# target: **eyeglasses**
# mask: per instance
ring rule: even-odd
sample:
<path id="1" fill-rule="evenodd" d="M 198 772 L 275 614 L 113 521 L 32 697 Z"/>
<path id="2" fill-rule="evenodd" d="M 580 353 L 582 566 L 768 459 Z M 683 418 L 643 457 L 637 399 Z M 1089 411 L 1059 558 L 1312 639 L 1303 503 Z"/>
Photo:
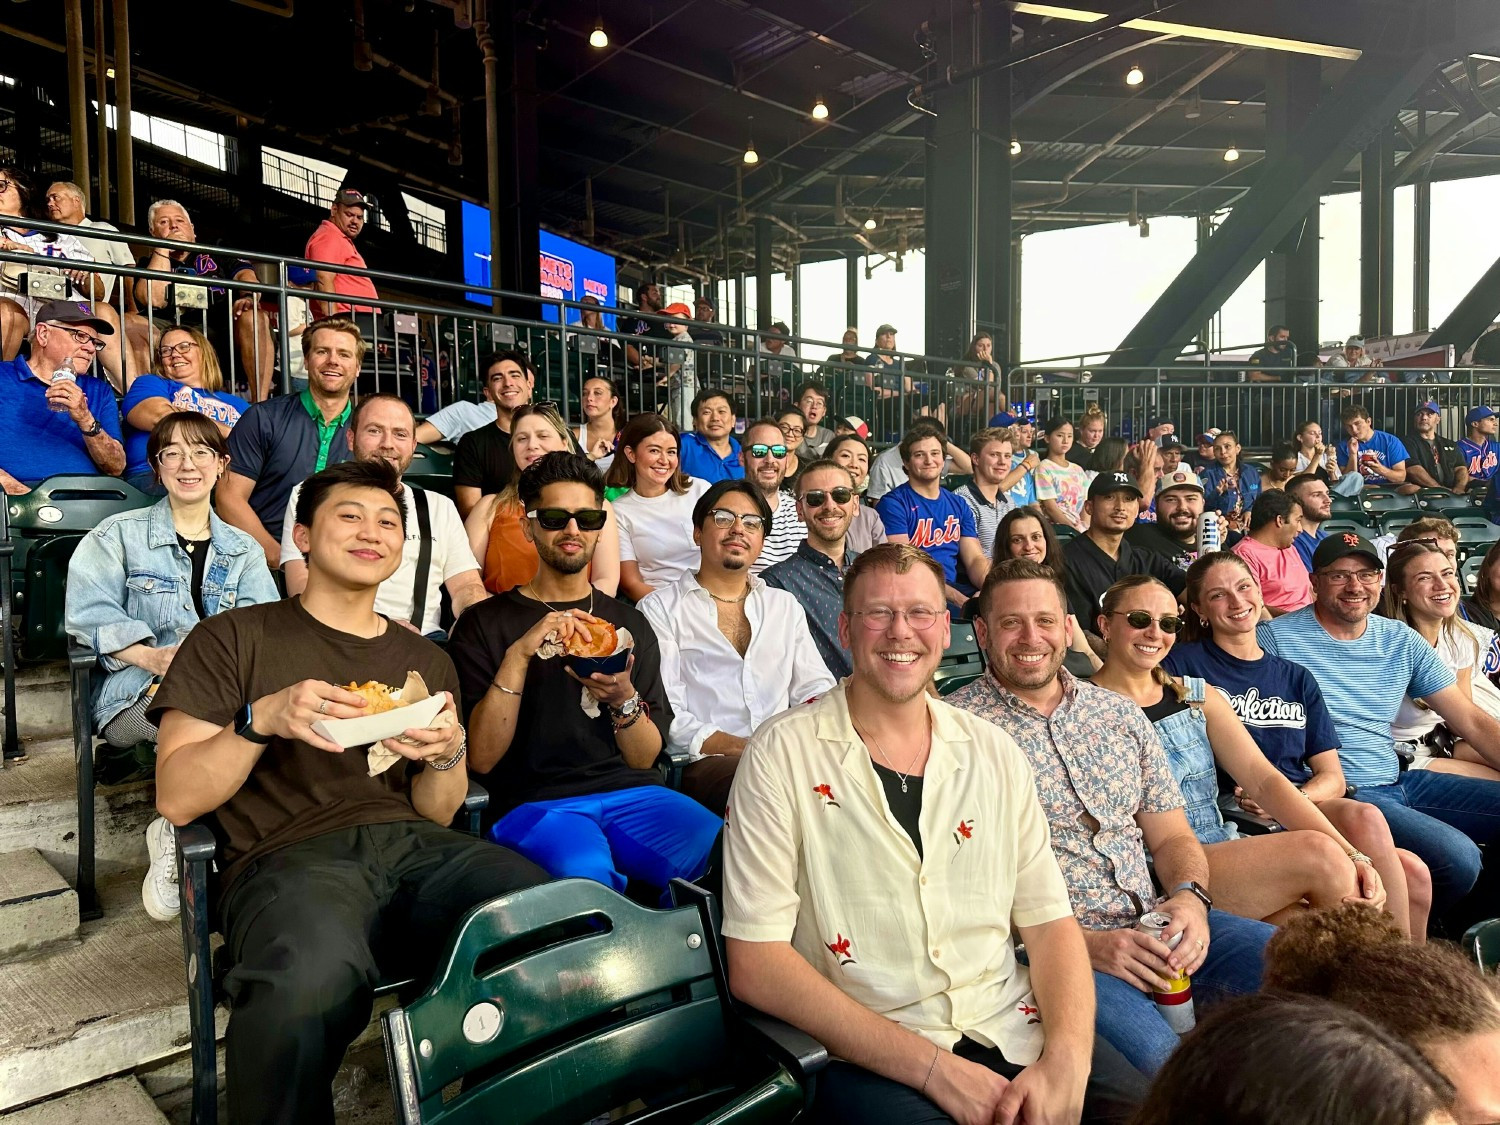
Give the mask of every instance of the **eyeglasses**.
<path id="1" fill-rule="evenodd" d="M 70 328 L 65 325 L 51 322 L 47 322 L 49 327 L 65 332 L 72 337 L 78 346 L 85 346 L 96 352 L 102 350 L 105 344 L 102 339 L 85 331 Z"/>
<path id="2" fill-rule="evenodd" d="M 171 469 L 179 468 L 183 463 L 185 457 L 190 458 L 192 464 L 197 467 L 204 467 L 218 460 L 219 455 L 208 447 L 195 447 L 189 452 L 173 446 L 158 452 L 157 461 L 160 466 Z"/>
<path id="3" fill-rule="evenodd" d="M 715 527 L 727 530 L 738 521 L 746 530 L 758 532 L 764 530 L 765 520 L 759 514 L 743 514 L 720 508 L 713 508 L 708 513 Z"/>
<path id="4" fill-rule="evenodd" d="M 851 611 L 850 617 L 862 618 L 866 629 L 873 631 L 882 631 L 889 628 L 898 616 L 903 616 L 912 629 L 918 631 L 925 631 L 931 628 L 939 617 L 940 611 L 928 606 L 915 606 L 904 610 L 883 607 L 862 611 Z"/>
<path id="5" fill-rule="evenodd" d="M 1335 585 L 1347 585 L 1355 581 L 1365 584 L 1373 584 L 1380 580 L 1382 572 L 1374 568 L 1355 571 L 1343 570 L 1325 570 L 1320 572 L 1320 576 Z"/>
<path id="6" fill-rule="evenodd" d="M 1123 616 L 1131 627 L 1138 630 L 1143 630 L 1149 627 L 1155 619 L 1162 632 L 1173 636 L 1180 631 L 1184 623 L 1181 617 L 1174 615 L 1164 615 L 1159 618 L 1153 618 L 1149 612 L 1142 610 L 1133 611 L 1114 611 L 1113 615 Z"/>
<path id="7" fill-rule="evenodd" d="M 545 531 L 560 531 L 566 528 L 570 521 L 576 522 L 580 531 L 593 532 L 601 530 L 607 520 L 607 512 L 602 509 L 590 509 L 570 510 L 562 508 L 543 508 L 526 512 L 527 519 L 535 519 Z"/>
<path id="8" fill-rule="evenodd" d="M 780 424 L 779 428 L 787 438 L 800 437 L 805 434 L 805 427 L 788 424 Z"/>
<path id="9" fill-rule="evenodd" d="M 749 447 L 750 456 L 758 458 L 762 458 L 769 454 L 779 461 L 786 458 L 788 450 L 786 446 L 782 444 L 769 445 L 761 443 L 757 443 Z"/>
<path id="10" fill-rule="evenodd" d="M 186 357 L 190 351 L 198 347 L 196 341 L 189 340 L 173 345 L 161 345 L 158 350 L 159 357 L 165 359 L 175 356 Z"/>
<path id="11" fill-rule="evenodd" d="M 852 489 L 840 486 L 830 490 L 816 489 L 810 489 L 803 494 L 802 500 L 809 509 L 817 509 L 822 507 L 830 496 L 837 505 L 846 505 L 853 499 L 854 493 Z"/>
<path id="12" fill-rule="evenodd" d="M 16 186 L 15 182 L 7 178 L 0 178 L 0 195 L 10 190 Z"/>

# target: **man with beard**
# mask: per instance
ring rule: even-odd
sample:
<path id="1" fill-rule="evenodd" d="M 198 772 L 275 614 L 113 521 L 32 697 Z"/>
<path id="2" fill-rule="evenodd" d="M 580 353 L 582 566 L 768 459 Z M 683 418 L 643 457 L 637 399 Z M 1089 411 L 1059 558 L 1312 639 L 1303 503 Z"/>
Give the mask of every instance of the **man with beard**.
<path id="1" fill-rule="evenodd" d="M 466 518 L 482 496 L 500 492 L 510 484 L 515 467 L 511 446 L 510 424 L 512 415 L 517 408 L 531 402 L 537 373 L 529 357 L 520 351 L 499 351 L 485 359 L 485 396 L 495 407 L 493 424 L 483 425 L 464 434 L 458 443 L 453 462 L 454 497 L 460 514 Z"/>
<path id="2" fill-rule="evenodd" d="M 749 481 L 724 481 L 710 488 L 693 507 L 694 539 L 702 555 L 700 569 L 674 585 L 653 591 L 639 606 L 660 642 L 662 675 L 673 716 L 667 740 L 674 751 L 687 753 L 692 760 L 683 772 L 683 791 L 722 816 L 739 757 L 751 732 L 770 717 L 826 692 L 834 683 L 814 642 L 804 612 L 794 597 L 756 577 L 753 566 L 767 536 L 770 510 L 760 489 Z"/>
<path id="3" fill-rule="evenodd" d="M 777 716 L 756 731 L 744 755 L 725 832 L 724 920 L 730 987 L 738 998 L 806 1031 L 825 1045 L 834 1061 L 819 1075 L 811 1119 L 826 1122 L 1042 1121 L 1095 1123 L 1126 1120 L 1143 1084 L 1114 1051 L 1091 1036 L 1094 1002 L 1086 954 L 1025 757 L 1004 729 L 965 714 L 925 693 L 949 639 L 944 571 L 931 557 L 908 545 L 886 544 L 863 553 L 848 572 L 839 624 L 841 639 L 852 655 L 853 675 L 818 701 Z M 1025 942 L 1029 967 L 1014 960 L 1012 932 Z"/>
<path id="4" fill-rule="evenodd" d="M 1099 612 L 1101 595 L 1116 581 L 1128 575 L 1143 573 L 1159 578 L 1178 596 L 1185 588 L 1185 573 L 1168 558 L 1125 541 L 1125 534 L 1137 523 L 1142 495 L 1134 480 L 1124 472 L 1100 473 L 1091 483 L 1083 506 L 1089 522 L 1086 532 L 1069 541 L 1063 549 L 1069 610 L 1085 630 L 1091 631 Z"/>
<path id="5" fill-rule="evenodd" d="M 721 821 L 694 801 L 667 788 L 654 766 L 674 717 L 661 679 L 658 639 L 639 611 L 592 588 L 588 570 L 604 520 L 602 476 L 585 456 L 554 451 L 521 472 L 517 490 L 527 517 L 523 531 L 536 546 L 540 568 L 531 582 L 478 605 L 457 622 L 449 647 L 470 712 L 469 745 L 472 767 L 491 794 L 489 839 L 524 855 L 556 877 L 585 877 L 622 891 L 633 877 L 665 891 L 673 877 L 701 877 Z M 630 631 L 634 649 L 621 672 L 578 674 L 554 647 L 599 620 Z"/>
<path id="6" fill-rule="evenodd" d="M 851 674 L 850 654 L 841 642 L 837 625 L 845 575 L 858 554 L 850 546 L 848 532 L 861 506 L 850 471 L 834 461 L 825 460 L 809 463 L 795 484 L 798 512 L 807 529 L 807 536 L 793 556 L 767 569 L 762 576 L 768 585 L 791 593 L 803 608 L 814 641 L 828 669 L 839 680 Z"/>
<path id="7" fill-rule="evenodd" d="M 1374 546 L 1358 534 L 1342 532 L 1326 536 L 1312 556 L 1313 604 L 1260 625 L 1256 636 L 1265 651 L 1306 667 L 1320 686 L 1336 727 L 1340 760 L 1352 797 L 1377 805 L 1385 814 L 1396 846 L 1415 852 L 1432 871 L 1434 915 L 1439 917 L 1473 887 L 1481 868 L 1478 845 L 1500 841 L 1500 782 L 1429 769 L 1404 769 L 1390 727 L 1404 698 L 1419 699 L 1440 715 L 1451 731 L 1483 753 L 1500 751 L 1500 723 L 1476 706 L 1430 643 L 1402 621 L 1372 613 L 1382 588 L 1382 563 Z"/>
<path id="8" fill-rule="evenodd" d="M 1423 401 L 1414 411 L 1412 431 L 1402 440 L 1410 455 L 1407 465 L 1407 482 L 1398 488 L 1399 492 L 1410 494 L 1424 488 L 1446 488 L 1458 495 L 1465 494 L 1470 483 L 1466 461 L 1455 443 L 1438 432 L 1442 408 L 1434 401 Z"/>
<path id="9" fill-rule="evenodd" d="M 1303 473 L 1295 476 L 1285 484 L 1285 491 L 1302 506 L 1302 528 L 1293 544 L 1308 571 L 1313 569 L 1313 554 L 1326 535 L 1320 526 L 1332 516 L 1331 492 L 1326 481 L 1312 473 Z"/>
<path id="10" fill-rule="evenodd" d="M 994 567 L 981 592 L 973 627 L 987 661 L 987 675 L 950 697 L 952 704 L 1009 732 L 1028 756 L 1075 915 L 1083 927 L 1097 992 L 1096 1032 L 1149 1076 L 1177 1046 L 1177 1038 L 1149 997 L 1173 972 L 1187 972 L 1201 1004 L 1259 988 L 1262 949 L 1273 927 L 1213 909 L 1208 887 L 1209 862 L 1185 815 L 1182 795 L 1155 730 L 1139 706 L 1101 687 L 1077 679 L 1061 667 L 1073 633 L 1060 581 L 1052 569 L 1026 559 L 1012 559 Z M 1162 941 L 1135 929 L 1140 914 L 1153 909 L 1171 918 Z M 1158 901 L 1147 859 L 1148 848 L 1165 897 Z M 1161 942 L 1182 935 L 1171 949 Z"/>
<path id="11" fill-rule="evenodd" d="M 490 596 L 483 586 L 479 568 L 453 501 L 442 495 L 401 482 L 406 531 L 401 562 L 396 571 L 379 586 L 374 608 L 390 619 L 434 639 L 441 639 L 441 593 L 447 589 L 456 618 L 472 605 Z M 415 419 L 409 406 L 395 394 L 379 393 L 361 398 L 348 421 L 347 443 L 355 461 L 384 460 L 404 475 L 415 455 Z M 281 564 L 288 597 L 302 594 L 307 582 L 307 564 L 294 539 L 295 515 L 301 485 L 295 486 L 289 498 L 281 543 Z"/>
<path id="12" fill-rule="evenodd" d="M 1166 558 L 1176 567 L 1185 571 L 1197 557 L 1197 535 L 1198 521 L 1204 510 L 1204 489 L 1196 473 L 1184 466 L 1163 475 L 1158 485 L 1155 501 L 1156 522 L 1138 522 L 1125 533 L 1125 541 L 1130 545 Z M 1239 533 L 1231 533 L 1229 537 L 1237 539 Z"/>
<path id="13" fill-rule="evenodd" d="M 758 557 L 752 561 L 752 573 L 756 574 L 792 556 L 806 536 L 806 529 L 799 514 L 796 501 L 791 493 L 782 489 L 787 469 L 788 446 L 778 423 L 773 419 L 761 419 L 747 427 L 741 452 L 745 479 L 759 491 L 771 515 L 765 530 L 763 545 Z"/>

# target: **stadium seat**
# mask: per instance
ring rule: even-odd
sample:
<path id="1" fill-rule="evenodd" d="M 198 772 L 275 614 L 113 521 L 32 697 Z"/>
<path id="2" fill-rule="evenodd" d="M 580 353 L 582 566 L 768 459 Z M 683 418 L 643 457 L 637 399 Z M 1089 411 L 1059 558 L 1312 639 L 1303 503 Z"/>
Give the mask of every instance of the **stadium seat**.
<path id="1" fill-rule="evenodd" d="M 972 474 L 952 474 L 942 479 L 941 486 L 950 491 L 955 491 L 972 482 Z"/>
<path id="2" fill-rule="evenodd" d="M 1460 577 L 1463 590 L 1465 596 L 1471 596 L 1474 592 L 1483 563 L 1484 558 L 1482 554 L 1476 553 L 1466 557 L 1460 568 Z"/>
<path id="3" fill-rule="evenodd" d="M 453 494 L 452 471 L 454 455 L 452 451 L 418 443 L 411 465 L 403 475 L 403 479 L 419 488 L 439 493 L 451 499 Z"/>
<path id="4" fill-rule="evenodd" d="M 187 983 L 192 1077 L 192 1125 L 217 1125 L 218 1113 L 215 1007 L 223 999 L 222 982 L 231 965 L 228 946 L 212 947 L 211 936 L 217 925 L 217 874 L 214 869 L 217 841 L 212 817 L 206 817 L 175 830 L 181 906 L 180 923 Z M 455 825 L 478 837 L 481 814 L 488 802 L 488 792 L 473 778 Z M 396 992 L 411 994 L 418 981 L 392 978 L 376 982 L 375 995 L 380 996 Z"/>
<path id="5" fill-rule="evenodd" d="M 1361 529 L 1361 534 L 1369 535 L 1378 534 L 1376 516 L 1353 507 L 1340 508 L 1336 507 L 1331 510 L 1332 519 L 1356 525 Z M 1324 525 L 1326 531 L 1326 521 Z"/>
<path id="6" fill-rule="evenodd" d="M 1406 512 L 1414 509 L 1415 505 L 1412 497 L 1389 491 L 1367 488 L 1358 497 L 1361 509 L 1365 512 L 1379 518 L 1388 513 Z"/>
<path id="7" fill-rule="evenodd" d="M 1464 934 L 1461 943 L 1464 949 L 1484 974 L 1494 975 L 1500 968 L 1500 918 L 1492 918 L 1472 925 Z"/>
<path id="8" fill-rule="evenodd" d="M 1402 511 L 1382 513 L 1379 522 L 1382 534 L 1397 534 L 1405 527 L 1414 522 L 1427 517 L 1427 513 L 1420 510 L 1407 510 Z"/>
<path id="9" fill-rule="evenodd" d="M 1342 515 L 1340 517 L 1324 521 L 1320 529 L 1327 535 L 1345 532 L 1351 532 L 1368 538 L 1374 529 L 1360 521 L 1356 519 L 1347 518 Z"/>
<path id="10" fill-rule="evenodd" d="M 1470 494 L 1455 494 L 1444 488 L 1424 488 L 1415 494 L 1417 506 L 1426 513 L 1435 515 L 1452 511 L 1462 512 L 1474 510 L 1478 501 Z"/>
<path id="11" fill-rule="evenodd" d="M 1348 497 L 1334 492 L 1330 498 L 1331 509 L 1334 514 L 1339 515 L 1350 512 L 1362 512 L 1359 497 Z"/>
<path id="12" fill-rule="evenodd" d="M 815 1041 L 777 1021 L 745 1018 L 730 1001 L 709 896 L 674 880 L 674 896 L 697 901 L 660 911 L 643 907 L 590 880 L 564 878 L 476 906 L 457 927 L 430 986 L 419 998 L 382 1016 L 391 1082 L 400 1125 L 439 1125 L 502 1120 L 511 1125 L 592 1121 L 639 1099 L 651 1108 L 633 1121 L 791 1122 L 804 1111 L 827 1054 Z"/>
<path id="13" fill-rule="evenodd" d="M 1079 533 L 1077 529 L 1068 525 L 1053 525 L 1053 530 L 1060 544 L 1064 544 L 1078 537 Z"/>
<path id="14" fill-rule="evenodd" d="M 953 624 L 949 644 L 934 674 L 933 681 L 940 695 L 946 696 L 983 676 L 985 671 L 984 655 L 978 644 L 973 624 L 968 622 L 959 622 Z"/>

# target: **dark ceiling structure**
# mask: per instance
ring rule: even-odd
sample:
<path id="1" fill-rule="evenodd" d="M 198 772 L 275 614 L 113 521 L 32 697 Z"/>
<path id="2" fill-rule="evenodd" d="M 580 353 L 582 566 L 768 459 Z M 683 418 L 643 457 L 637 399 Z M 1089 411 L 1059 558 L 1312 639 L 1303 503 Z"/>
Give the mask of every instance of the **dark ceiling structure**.
<path id="1" fill-rule="evenodd" d="M 540 159 L 535 182 L 512 186 L 536 193 L 543 224 L 643 263 L 711 275 L 744 268 L 753 252 L 753 219 L 770 218 L 778 263 L 867 252 L 892 256 L 924 245 L 924 190 L 933 121 L 930 91 L 981 67 L 1008 73 L 1013 111 L 1011 149 L 1014 233 L 1161 215 L 1203 216 L 1229 209 L 1256 182 L 1266 150 L 1268 62 L 1287 52 L 1316 54 L 1325 91 L 1410 8 L 1411 0 L 1188 0 L 1125 4 L 1116 0 L 1063 0 L 1054 5 L 977 0 L 1009 15 L 1010 55 L 956 58 L 954 29 L 976 0 L 548 0 L 506 4 L 490 1 L 487 20 L 500 48 L 500 97 L 534 100 Z M 133 0 L 130 9 L 135 108 L 379 172 L 429 197 L 487 200 L 484 82 L 474 0 Z M 1500 171 L 1500 35 L 1436 71 L 1400 112 L 1394 161 L 1406 179 L 1466 177 Z M 4 68 L 62 77 L 63 3 L 23 0 L 0 11 L 0 35 L 20 38 Z M 507 64 L 516 43 L 535 51 L 534 77 Z M 1333 190 L 1359 188 L 1358 160 L 1338 174 Z M 607 32 L 608 46 L 590 44 L 596 27 Z M 104 0 L 83 0 L 85 20 Z M 811 116 L 821 99 L 827 120 Z"/>

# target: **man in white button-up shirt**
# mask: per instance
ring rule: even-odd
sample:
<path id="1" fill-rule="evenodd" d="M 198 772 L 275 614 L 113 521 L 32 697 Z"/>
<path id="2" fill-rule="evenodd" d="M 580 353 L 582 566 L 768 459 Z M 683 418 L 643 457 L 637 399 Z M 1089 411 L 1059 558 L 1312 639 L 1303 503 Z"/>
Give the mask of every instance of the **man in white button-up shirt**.
<path id="1" fill-rule="evenodd" d="M 1092 1033 L 1094 993 L 1084 939 L 1073 914 L 1026 755 L 1003 730 L 925 694 L 949 638 L 943 571 L 928 555 L 909 545 L 880 545 L 859 556 L 846 577 L 840 631 L 852 657 L 853 675 L 818 701 L 783 714 L 758 729 L 743 754 L 725 830 L 724 917 L 730 985 L 737 997 L 806 1031 L 825 1045 L 834 1061 L 819 1075 L 811 1119 L 829 1122 L 1124 1122 L 1144 1092 L 1145 1079 Z M 1030 968 L 1017 964 L 1012 931 L 1025 943 Z"/>
<path id="2" fill-rule="evenodd" d="M 694 507 L 694 538 L 701 551 L 701 568 L 677 584 L 654 591 L 638 605 L 661 643 L 661 673 L 673 714 L 668 743 L 693 759 L 684 772 L 682 790 L 722 816 L 739 756 L 749 735 L 766 719 L 829 690 L 835 683 L 813 640 L 804 611 L 792 593 L 770 587 L 751 571 L 770 527 L 771 511 L 760 491 L 748 480 L 729 480 L 714 484 Z"/>

